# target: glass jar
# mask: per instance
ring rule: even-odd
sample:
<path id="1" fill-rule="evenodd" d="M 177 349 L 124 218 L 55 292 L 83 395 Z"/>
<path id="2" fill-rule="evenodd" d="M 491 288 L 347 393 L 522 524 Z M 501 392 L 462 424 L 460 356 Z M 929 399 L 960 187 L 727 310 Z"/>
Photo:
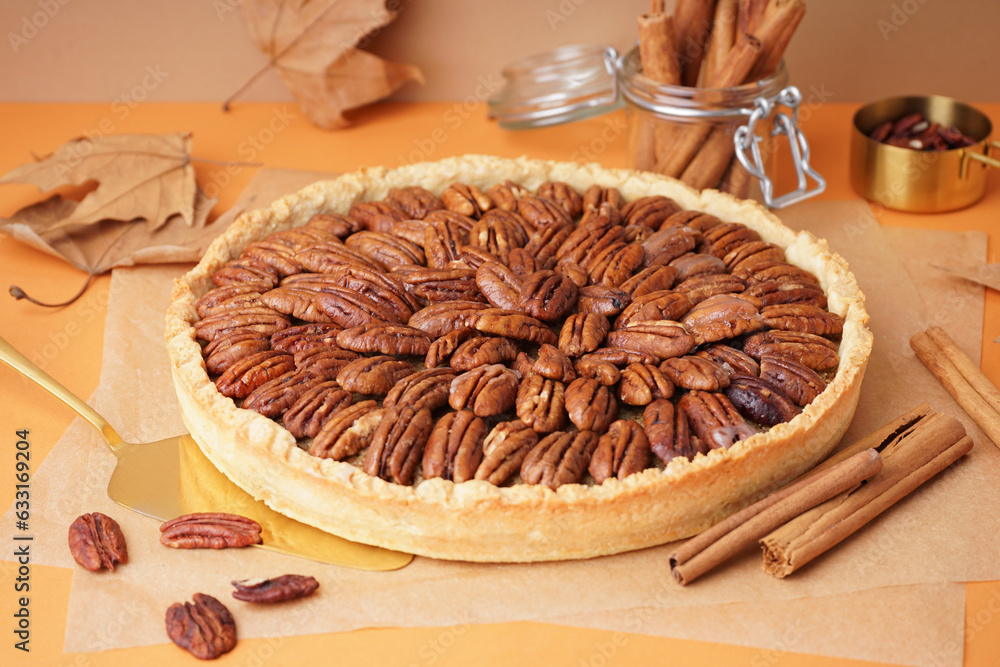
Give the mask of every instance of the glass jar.
<path id="1" fill-rule="evenodd" d="M 756 82 L 726 89 L 705 89 L 661 84 L 643 76 L 637 46 L 620 58 L 613 48 L 597 45 L 572 45 L 519 60 L 503 70 L 506 86 L 488 102 L 491 115 L 506 129 L 522 129 L 578 120 L 614 109 L 624 101 L 626 108 L 630 167 L 676 176 L 696 188 L 717 187 L 741 197 L 750 197 L 776 208 L 813 196 L 825 189 L 825 181 L 809 165 L 808 145 L 796 122 L 801 95 L 794 86 L 788 86 L 788 74 L 783 62 L 773 75 Z M 774 195 L 775 157 L 781 135 L 785 135 L 796 178 L 796 189 L 780 196 Z"/>

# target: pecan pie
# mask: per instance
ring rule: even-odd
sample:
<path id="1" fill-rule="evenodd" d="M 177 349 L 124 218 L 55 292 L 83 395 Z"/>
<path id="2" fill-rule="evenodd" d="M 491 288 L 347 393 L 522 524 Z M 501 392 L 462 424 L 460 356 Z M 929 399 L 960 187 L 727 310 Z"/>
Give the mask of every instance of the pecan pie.
<path id="1" fill-rule="evenodd" d="M 393 169 L 371 168 L 312 186 L 242 216 L 174 286 L 166 324 L 167 345 L 184 421 L 209 459 L 238 485 L 283 514 L 352 540 L 436 558 L 496 562 L 584 558 L 648 547 L 692 535 L 816 464 L 841 438 L 853 414 L 871 345 L 863 296 L 843 259 L 810 234 L 792 232 L 761 206 L 712 191 L 699 192 L 654 174 L 544 161 L 469 156 Z"/>

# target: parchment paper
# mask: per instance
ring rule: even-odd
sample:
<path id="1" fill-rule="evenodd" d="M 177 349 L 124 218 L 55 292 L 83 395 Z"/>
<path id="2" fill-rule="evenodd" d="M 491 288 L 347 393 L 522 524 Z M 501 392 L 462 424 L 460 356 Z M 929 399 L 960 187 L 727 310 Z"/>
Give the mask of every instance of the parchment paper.
<path id="1" fill-rule="evenodd" d="M 72 567 L 65 545 L 65 527 L 80 511 L 103 511 L 117 517 L 130 541 L 130 564 L 112 575 L 91 575 L 80 570 L 74 578 L 68 611 L 66 649 L 76 652 L 163 642 L 162 615 L 168 605 L 200 591 L 229 599 L 229 579 L 295 572 L 314 575 L 322 582 L 321 595 L 282 609 L 280 616 L 236 605 L 241 637 L 344 631 L 362 627 L 433 626 L 535 619 L 772 648 L 882 660 L 871 648 L 889 640 L 879 629 L 889 607 L 871 604 L 873 598 L 890 603 L 899 632 L 892 660 L 923 665 L 939 646 L 944 627 L 958 630 L 950 637 L 960 645 L 965 593 L 962 586 L 909 586 L 917 584 L 1000 579 L 1000 566 L 992 557 L 1000 543 L 1000 501 L 991 490 L 1000 466 L 998 452 L 977 433 L 977 446 L 969 457 L 809 568 L 782 582 L 760 573 L 760 554 L 751 552 L 727 568 L 683 590 L 670 582 L 666 559 L 670 546 L 581 562 L 522 565 L 475 565 L 418 559 L 398 573 L 364 573 L 253 550 L 181 553 L 158 546 L 156 522 L 120 509 L 107 498 L 104 486 L 115 461 L 83 423 L 76 421 L 36 474 L 33 485 L 46 510 L 39 513 L 37 562 Z M 866 376 L 855 432 L 866 433 L 923 400 L 959 416 L 960 411 L 900 342 L 925 326 L 926 308 L 898 258 L 861 201 L 805 205 L 781 215 L 790 225 L 814 228 L 850 261 L 868 298 L 878 345 Z M 130 441 L 150 440 L 183 432 L 162 343 L 162 317 L 171 278 L 187 267 L 154 267 L 116 271 L 112 281 L 101 384 L 92 402 Z M 963 305 L 947 328 L 977 360 L 982 318 L 982 289 L 940 281 L 923 298 L 933 305 L 960 293 Z M 949 235 L 963 259 L 986 256 L 983 235 Z M 939 243 L 919 243 L 912 229 L 905 240 L 939 263 L 948 263 Z M 767 621 L 768 632 L 756 624 L 719 624 L 719 616 L 739 611 Z M 839 635 L 830 611 L 848 622 L 838 642 L 828 638 Z M 639 629 L 634 627 L 634 610 L 652 609 Z M 801 629 L 792 647 L 782 634 L 793 625 Z M 105 620 L 95 623 L 93 608 L 108 610 Z M 296 189 L 285 178 L 279 193 Z M 1 540 L 13 521 L 0 524 Z M 961 664 L 959 656 L 937 664 Z M 907 262 L 917 262 L 918 254 L 907 254 Z"/>

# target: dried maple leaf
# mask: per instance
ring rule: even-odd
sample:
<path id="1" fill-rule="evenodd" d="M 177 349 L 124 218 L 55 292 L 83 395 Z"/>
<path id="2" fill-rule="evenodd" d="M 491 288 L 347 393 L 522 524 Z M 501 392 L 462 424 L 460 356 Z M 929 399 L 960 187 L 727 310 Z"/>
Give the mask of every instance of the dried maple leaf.
<path id="1" fill-rule="evenodd" d="M 194 170 L 190 163 L 190 134 L 164 134 L 160 135 L 113 135 L 95 138 L 79 138 L 66 143 L 48 157 L 16 168 L 1 178 L 0 183 L 27 183 L 37 185 L 44 193 L 66 185 L 83 185 L 94 180 L 99 185 L 69 210 L 64 203 L 54 224 L 61 228 L 95 223 L 105 220 L 126 221 L 144 219 L 152 230 L 160 228 L 173 216 L 178 215 L 188 225 L 195 224 L 194 204 L 196 189 Z"/>
<path id="2" fill-rule="evenodd" d="M 355 48 L 357 43 L 393 20 L 395 16 L 385 8 L 385 0 L 242 0 L 243 15 L 253 40 L 269 58 L 269 63 L 229 100 L 234 98 L 260 75 L 272 67 L 277 71 L 310 121 L 328 130 L 348 125 L 343 112 L 378 100 L 390 94 L 408 80 L 424 81 L 419 69 L 411 65 L 391 62 Z"/>

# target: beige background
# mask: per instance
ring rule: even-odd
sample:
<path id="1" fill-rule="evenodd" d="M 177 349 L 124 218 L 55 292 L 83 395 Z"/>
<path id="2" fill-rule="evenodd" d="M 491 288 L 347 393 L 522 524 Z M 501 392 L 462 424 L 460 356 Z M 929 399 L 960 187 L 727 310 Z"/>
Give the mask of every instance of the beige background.
<path id="1" fill-rule="evenodd" d="M 1 0 L 0 5 L 0 101 L 87 101 L 125 104 L 141 101 L 222 101 L 266 62 L 247 36 L 236 0 Z M 856 102 L 897 94 L 936 93 L 971 101 L 1000 101 L 1000 61 L 995 48 L 1000 20 L 1000 1 L 990 0 L 808 0 L 808 13 L 787 55 L 793 79 L 810 102 Z M 371 40 L 370 50 L 389 58 L 418 64 L 426 75 L 427 85 L 408 84 L 395 98 L 402 100 L 457 100 L 484 98 L 498 86 L 500 68 L 517 58 L 564 44 L 602 41 L 624 50 L 636 39 L 635 15 L 648 6 L 647 0 L 390 0 L 403 9 L 398 19 Z M 248 100 L 291 100 L 275 74 L 267 73 L 243 97 Z"/>

